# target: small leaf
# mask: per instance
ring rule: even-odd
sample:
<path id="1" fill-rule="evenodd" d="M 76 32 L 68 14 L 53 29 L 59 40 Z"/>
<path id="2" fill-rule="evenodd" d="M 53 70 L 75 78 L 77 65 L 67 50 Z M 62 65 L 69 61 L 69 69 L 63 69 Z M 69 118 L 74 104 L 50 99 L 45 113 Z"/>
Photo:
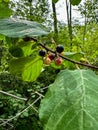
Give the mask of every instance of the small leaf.
<path id="1" fill-rule="evenodd" d="M 33 60 L 25 65 L 22 75 L 23 80 L 26 81 L 35 81 L 41 72 L 43 63 L 44 62 L 40 59 L 37 58 Z"/>
<path id="2" fill-rule="evenodd" d="M 78 5 L 82 0 L 70 0 L 71 4 L 74 5 Z"/>
<path id="3" fill-rule="evenodd" d="M 28 37 L 26 36 L 33 37 L 47 35 L 49 33 L 40 23 L 32 21 L 18 19 L 12 18 L 8 19 L 1 19 L 0 22 L 0 34 L 2 34 L 8 36 L 8 37 L 21 38 Z"/>
<path id="4" fill-rule="evenodd" d="M 56 3 L 60 0 L 52 0 L 53 3 Z"/>
<path id="5" fill-rule="evenodd" d="M 48 91 L 45 96 L 43 100 L 42 98 L 41 105 L 39 111 L 39 116 L 41 121 L 42 121 L 44 128 L 44 130 L 97 130 L 98 128 L 98 77 L 93 71 L 89 70 L 76 70 L 72 71 L 68 70 L 62 70 L 58 75 L 54 83 L 50 85 Z"/>

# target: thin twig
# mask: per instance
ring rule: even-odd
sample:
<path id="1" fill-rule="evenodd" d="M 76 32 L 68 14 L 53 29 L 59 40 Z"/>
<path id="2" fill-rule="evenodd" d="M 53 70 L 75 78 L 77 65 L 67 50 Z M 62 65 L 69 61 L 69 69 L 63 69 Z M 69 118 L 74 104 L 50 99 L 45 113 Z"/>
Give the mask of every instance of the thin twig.
<path id="1" fill-rule="evenodd" d="M 49 88 L 49 86 L 48 86 L 41 88 L 41 90 L 43 90 Z"/>
<path id="2" fill-rule="evenodd" d="M 31 106 L 31 107 L 34 111 L 38 113 L 38 111 L 35 107 Z M 29 105 L 30 105 L 30 104 L 29 103 Z"/>
<path id="3" fill-rule="evenodd" d="M 26 98 L 22 98 L 12 94 L 8 93 L 4 91 L 0 90 L 0 93 L 4 94 L 8 96 L 10 96 L 19 100 L 22 100 L 27 101 L 27 99 Z"/>
<path id="4" fill-rule="evenodd" d="M 14 126 L 11 124 L 7 122 L 6 124 L 7 124 L 13 128 Z M 3 120 L 5 119 L 0 119 L 1 121 L 5 123 L 6 121 Z"/>
<path id="5" fill-rule="evenodd" d="M 45 96 L 40 93 L 36 91 L 35 93 L 40 96 L 43 97 Z"/>
<path id="6" fill-rule="evenodd" d="M 41 96 L 39 96 L 35 101 L 23 110 L 17 114 L 13 117 L 9 119 L 3 123 L 0 124 L 0 126 L 1 126 L 7 123 L 16 118 L 26 111 L 27 110 L 33 105 L 40 99 L 41 99 Z"/>

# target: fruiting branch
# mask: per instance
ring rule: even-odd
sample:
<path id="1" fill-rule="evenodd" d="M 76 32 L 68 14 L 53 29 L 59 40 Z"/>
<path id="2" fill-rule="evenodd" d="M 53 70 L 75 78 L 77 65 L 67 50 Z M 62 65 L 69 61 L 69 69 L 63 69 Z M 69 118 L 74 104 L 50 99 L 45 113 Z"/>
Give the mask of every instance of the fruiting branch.
<path id="1" fill-rule="evenodd" d="M 90 64 L 87 64 L 76 61 L 62 55 L 63 54 L 58 53 L 58 57 L 59 56 L 64 59 L 68 61 L 73 63 L 74 64 L 75 64 L 88 67 L 88 68 L 97 69 L 98 69 L 98 66 L 94 66 Z M 52 52 L 52 53 L 56 54 L 56 51 L 53 50 L 48 47 L 47 48 L 44 44 L 40 43 L 38 44 L 48 51 Z M 37 42 L 37 39 L 33 38 L 30 38 L 34 41 Z"/>
<path id="2" fill-rule="evenodd" d="M 87 64 L 76 61 L 62 55 L 63 54 L 58 53 L 58 56 L 66 60 L 75 64 L 82 65 L 80 66 L 84 66 L 94 69 L 98 69 L 98 66 L 94 66 L 90 64 Z M 57 52 L 53 50 L 48 47 L 47 47 L 41 43 L 38 44 L 48 51 L 53 52 L 51 53 L 55 53 Z"/>

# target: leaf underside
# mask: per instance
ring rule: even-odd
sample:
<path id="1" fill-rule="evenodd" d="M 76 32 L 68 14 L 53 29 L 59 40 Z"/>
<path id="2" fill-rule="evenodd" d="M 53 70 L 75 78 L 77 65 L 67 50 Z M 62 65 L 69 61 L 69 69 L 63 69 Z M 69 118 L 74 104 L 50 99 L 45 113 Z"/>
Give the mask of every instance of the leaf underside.
<path id="1" fill-rule="evenodd" d="M 50 85 L 48 91 L 45 96 L 43 100 L 41 101 L 41 105 L 39 111 L 39 116 L 41 121 L 42 121 L 44 128 L 44 130 L 98 130 L 98 77 L 93 71 L 89 70 L 77 70 L 73 71 L 67 70 L 62 70 L 58 75 L 54 83 Z"/>
<path id="2" fill-rule="evenodd" d="M 49 32 L 39 23 L 32 21 L 18 19 L 14 18 L 9 18 L 11 19 L 1 19 L 0 22 L 0 34 L 2 34 L 9 37 L 19 38 L 23 38 L 28 36 L 31 37 L 43 36 L 48 34 Z"/>

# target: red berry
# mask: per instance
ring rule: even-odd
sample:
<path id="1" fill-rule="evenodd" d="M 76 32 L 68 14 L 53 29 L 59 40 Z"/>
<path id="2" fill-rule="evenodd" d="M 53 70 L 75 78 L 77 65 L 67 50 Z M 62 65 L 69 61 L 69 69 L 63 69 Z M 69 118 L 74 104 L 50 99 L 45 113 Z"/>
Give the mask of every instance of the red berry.
<path id="1" fill-rule="evenodd" d="M 59 57 L 55 59 L 55 64 L 59 66 L 60 65 L 61 65 L 63 61 L 62 58 Z"/>
<path id="2" fill-rule="evenodd" d="M 54 60 L 55 56 L 56 55 L 52 53 L 48 55 L 48 58 L 50 58 L 50 60 Z"/>

